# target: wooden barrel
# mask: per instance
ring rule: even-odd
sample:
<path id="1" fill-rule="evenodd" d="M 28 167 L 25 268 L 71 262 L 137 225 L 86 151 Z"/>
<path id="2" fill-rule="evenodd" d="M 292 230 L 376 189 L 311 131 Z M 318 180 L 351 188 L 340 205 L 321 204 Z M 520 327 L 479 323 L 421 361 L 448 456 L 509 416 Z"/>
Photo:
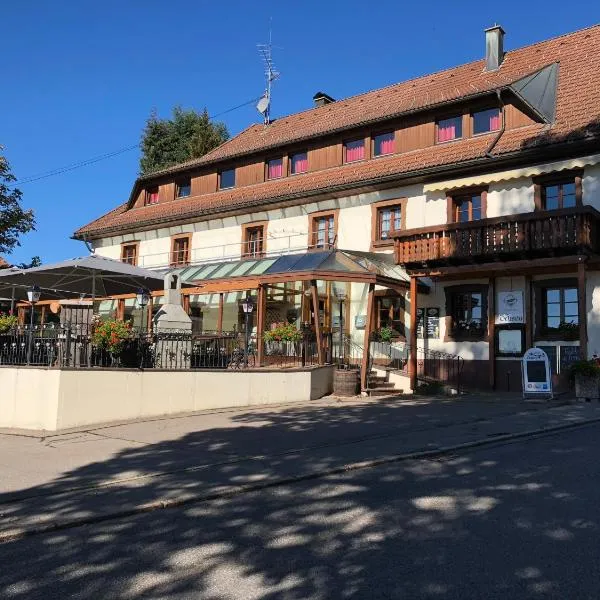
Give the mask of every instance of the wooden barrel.
<path id="1" fill-rule="evenodd" d="M 360 378 L 358 370 L 353 370 L 337 369 L 334 373 L 333 394 L 337 396 L 354 396 L 358 394 L 360 389 Z"/>

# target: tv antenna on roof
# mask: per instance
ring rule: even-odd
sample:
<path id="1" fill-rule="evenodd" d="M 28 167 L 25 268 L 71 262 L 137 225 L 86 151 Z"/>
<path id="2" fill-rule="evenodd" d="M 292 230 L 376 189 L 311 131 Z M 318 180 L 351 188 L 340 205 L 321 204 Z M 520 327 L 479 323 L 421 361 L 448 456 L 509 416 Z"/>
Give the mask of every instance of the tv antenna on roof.
<path id="1" fill-rule="evenodd" d="M 259 112 L 263 115 L 265 125 L 270 124 L 270 116 L 271 94 L 272 83 L 280 77 L 280 73 L 276 69 L 273 63 L 272 56 L 272 30 L 270 24 L 269 31 L 269 40 L 268 44 L 257 44 L 258 50 L 262 57 L 265 69 L 266 87 L 265 91 L 258 103 L 256 107 Z"/>

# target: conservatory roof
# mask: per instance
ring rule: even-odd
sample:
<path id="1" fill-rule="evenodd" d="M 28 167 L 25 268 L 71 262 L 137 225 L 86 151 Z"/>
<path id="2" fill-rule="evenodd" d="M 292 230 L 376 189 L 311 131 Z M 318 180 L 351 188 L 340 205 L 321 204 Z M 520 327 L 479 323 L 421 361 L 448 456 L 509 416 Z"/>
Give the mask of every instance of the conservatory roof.
<path id="1" fill-rule="evenodd" d="M 315 250 L 302 253 L 260 258 L 250 258 L 228 262 L 222 262 L 185 267 L 177 271 L 183 282 L 197 286 L 204 290 L 249 289 L 264 283 L 272 283 L 315 279 L 319 280 L 373 283 L 388 287 L 408 287 L 410 278 L 404 269 L 394 263 L 392 255 L 343 250 Z"/>

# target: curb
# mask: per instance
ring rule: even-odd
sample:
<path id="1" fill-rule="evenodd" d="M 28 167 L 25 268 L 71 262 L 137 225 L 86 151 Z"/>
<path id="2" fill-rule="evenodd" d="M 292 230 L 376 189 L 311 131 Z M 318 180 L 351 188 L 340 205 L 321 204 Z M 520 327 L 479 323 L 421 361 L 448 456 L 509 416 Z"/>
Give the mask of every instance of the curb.
<path id="1" fill-rule="evenodd" d="M 186 498 L 160 500 L 145 504 L 141 504 L 130 509 L 115 511 L 106 514 L 86 517 L 25 528 L 9 530 L 0 534 L 0 544 L 42 534 L 96 524 L 106 521 L 129 517 L 158 510 L 177 507 L 233 497 L 243 494 L 350 472 L 411 460 L 434 458 L 474 448 L 499 445 L 508 442 L 547 436 L 563 431 L 600 423 L 600 416 L 592 419 L 583 420 L 560 425 L 508 434 L 500 434 L 492 437 L 434 449 L 409 452 L 388 457 L 355 462 L 326 470 L 311 472 L 300 475 L 278 478 L 268 482 L 235 486 L 229 486 L 225 489 L 215 491 Z"/>

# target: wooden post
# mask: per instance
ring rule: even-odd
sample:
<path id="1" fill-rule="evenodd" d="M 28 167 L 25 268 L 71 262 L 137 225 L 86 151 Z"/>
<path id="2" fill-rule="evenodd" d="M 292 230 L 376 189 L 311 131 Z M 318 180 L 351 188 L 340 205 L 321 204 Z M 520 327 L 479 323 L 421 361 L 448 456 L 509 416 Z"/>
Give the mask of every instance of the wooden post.
<path id="1" fill-rule="evenodd" d="M 154 300 L 152 296 L 151 295 L 149 301 L 146 311 L 147 309 L 147 332 L 151 334 L 153 327 L 152 317 Z"/>
<path id="2" fill-rule="evenodd" d="M 258 289 L 257 310 L 257 356 L 258 366 L 263 366 L 264 360 L 264 341 L 263 336 L 265 327 L 266 305 L 266 291 L 264 285 L 259 285 Z"/>
<path id="3" fill-rule="evenodd" d="M 525 332 L 525 350 L 527 350 L 533 346 L 533 311 L 531 285 L 531 275 L 526 275 L 525 278 L 524 301 Z"/>
<path id="4" fill-rule="evenodd" d="M 496 363 L 495 340 L 495 322 L 496 304 L 495 300 L 496 288 L 496 281 L 493 277 L 489 279 L 488 298 L 488 338 L 489 374 L 489 382 L 491 389 L 495 389 L 496 381 Z"/>
<path id="5" fill-rule="evenodd" d="M 220 292 L 219 295 L 218 316 L 217 319 L 217 330 L 220 336 L 222 335 L 223 329 L 223 320 L 224 298 L 224 293 Z"/>
<path id="6" fill-rule="evenodd" d="M 417 388 L 417 316 L 418 300 L 417 277 L 411 277 L 410 282 L 410 331 L 409 354 L 409 368 L 410 386 L 413 393 L 415 393 Z"/>
<path id="7" fill-rule="evenodd" d="M 314 322 L 316 337 L 319 365 L 324 365 L 324 352 L 319 311 L 319 302 L 317 284 L 317 280 L 311 280 L 311 293 L 314 317 Z"/>
<path id="8" fill-rule="evenodd" d="M 579 329 L 580 355 L 582 360 L 587 359 L 588 348 L 587 315 L 586 282 L 586 265 L 582 256 L 578 265 L 578 295 Z"/>
<path id="9" fill-rule="evenodd" d="M 369 284 L 367 303 L 367 315 L 365 327 L 364 342 L 363 353 L 361 365 L 361 390 L 365 390 L 367 388 L 368 366 L 369 362 L 370 340 L 370 336 L 373 322 L 375 283 Z"/>

